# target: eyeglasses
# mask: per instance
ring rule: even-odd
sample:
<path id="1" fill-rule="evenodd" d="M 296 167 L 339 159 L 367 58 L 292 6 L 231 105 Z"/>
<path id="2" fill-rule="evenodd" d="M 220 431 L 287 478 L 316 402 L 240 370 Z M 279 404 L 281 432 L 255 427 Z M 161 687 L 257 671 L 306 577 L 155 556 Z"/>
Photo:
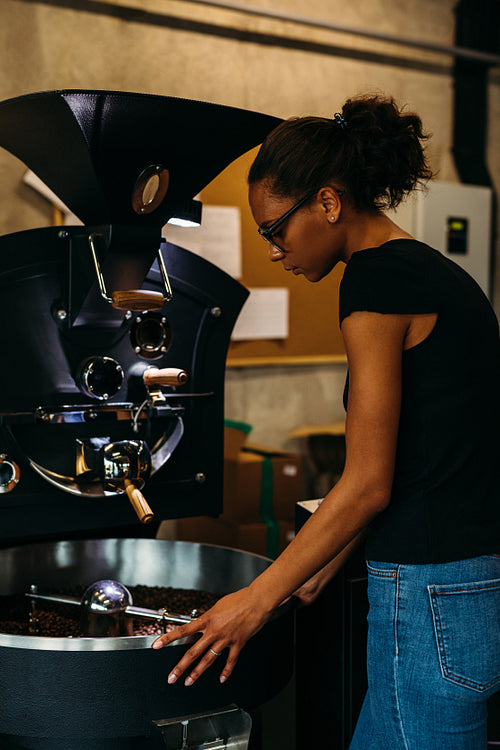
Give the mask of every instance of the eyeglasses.
<path id="1" fill-rule="evenodd" d="M 277 248 L 282 252 L 282 249 L 273 238 L 273 235 L 291 216 L 294 213 L 316 194 L 317 190 L 316 189 L 309 192 L 280 217 L 272 223 L 269 227 L 266 228 L 258 227 L 258 234 L 266 241 Z M 343 189 L 335 190 L 339 196 L 343 195 L 346 191 Z"/>

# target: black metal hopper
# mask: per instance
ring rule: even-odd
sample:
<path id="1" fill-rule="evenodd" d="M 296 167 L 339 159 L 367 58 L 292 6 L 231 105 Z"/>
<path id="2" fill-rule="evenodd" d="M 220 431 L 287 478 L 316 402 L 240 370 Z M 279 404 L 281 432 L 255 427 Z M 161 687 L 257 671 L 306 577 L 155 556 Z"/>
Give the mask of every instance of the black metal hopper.
<path id="1" fill-rule="evenodd" d="M 192 198 L 236 158 L 261 142 L 265 135 L 281 121 L 271 116 L 217 104 L 172 97 L 120 92 L 83 90 L 61 90 L 26 95 L 0 103 L 0 145 L 23 161 L 85 224 L 121 224 L 139 226 L 163 226 L 179 207 Z M 138 214 L 133 208 L 132 197 L 137 180 L 144 169 L 152 165 L 161 165 L 168 170 L 170 179 L 166 197 L 152 213 Z"/>

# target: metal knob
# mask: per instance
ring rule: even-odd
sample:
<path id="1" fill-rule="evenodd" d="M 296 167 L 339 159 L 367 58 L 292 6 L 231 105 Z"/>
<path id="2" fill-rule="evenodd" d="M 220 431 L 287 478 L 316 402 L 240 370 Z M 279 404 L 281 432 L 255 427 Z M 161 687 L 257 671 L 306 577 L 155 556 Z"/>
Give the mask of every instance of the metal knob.
<path id="1" fill-rule="evenodd" d="M 141 490 L 151 471 L 151 457 L 147 444 L 143 441 L 118 441 L 105 446 L 102 454 L 104 479 L 110 485 L 120 489 L 124 489 L 141 523 L 149 523 L 154 515 Z"/>
<path id="2" fill-rule="evenodd" d="M 153 517 L 153 513 L 141 491 L 151 472 L 151 455 L 146 442 L 139 440 L 128 440 L 111 442 L 98 449 L 89 441 L 77 440 L 76 473 L 76 478 L 79 483 L 100 479 L 107 490 L 126 493 L 141 523 L 149 523 Z"/>
<path id="3" fill-rule="evenodd" d="M 104 446 L 101 453 L 103 477 L 106 482 L 113 485 L 121 485 L 126 479 L 137 482 L 141 486 L 149 476 L 151 468 L 151 458 L 148 446 L 143 440 L 125 440 L 108 443 Z"/>

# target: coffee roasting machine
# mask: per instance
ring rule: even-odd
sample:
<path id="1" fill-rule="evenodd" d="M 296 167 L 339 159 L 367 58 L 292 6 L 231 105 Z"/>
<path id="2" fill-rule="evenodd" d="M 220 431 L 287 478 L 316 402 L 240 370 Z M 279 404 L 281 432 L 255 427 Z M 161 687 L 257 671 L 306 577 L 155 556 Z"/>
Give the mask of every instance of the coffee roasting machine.
<path id="1" fill-rule="evenodd" d="M 0 145 L 24 162 L 84 224 L 29 230 L 0 237 L 0 302 L 3 314 L 3 354 L 0 372 L 0 595 L 42 591 L 49 594 L 71 584 L 112 580 L 126 585 L 173 586 L 225 594 L 250 583 L 270 561 L 238 550 L 117 533 L 152 521 L 199 515 L 216 515 L 222 511 L 223 415 L 225 360 L 231 332 L 248 291 L 206 260 L 162 239 L 162 228 L 170 219 L 200 219 L 201 204 L 193 198 L 234 159 L 262 141 L 279 120 L 257 113 L 185 99 L 116 92 L 65 90 L 23 96 L 0 103 Z M 155 748 L 247 748 L 249 726 L 246 710 L 260 705 L 283 687 L 290 675 L 292 659 L 292 612 L 282 605 L 273 619 L 249 642 L 231 679 L 221 686 L 214 667 L 193 686 L 167 685 L 167 675 L 186 646 L 176 643 L 157 652 L 150 649 L 154 636 L 54 637 L 0 633 L 0 747 L 36 750 L 147 750 Z"/>

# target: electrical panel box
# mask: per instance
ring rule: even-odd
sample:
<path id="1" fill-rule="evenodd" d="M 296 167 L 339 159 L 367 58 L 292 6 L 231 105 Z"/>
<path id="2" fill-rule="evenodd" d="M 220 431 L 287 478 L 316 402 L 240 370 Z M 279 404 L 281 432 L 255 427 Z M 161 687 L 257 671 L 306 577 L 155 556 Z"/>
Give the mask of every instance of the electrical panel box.
<path id="1" fill-rule="evenodd" d="M 389 212 L 390 217 L 402 228 L 419 240 L 435 248 L 464 268 L 479 284 L 487 296 L 491 298 L 491 253 L 492 193 L 489 187 L 465 185 L 460 183 L 431 182 L 425 190 L 415 192 L 394 211 Z"/>

